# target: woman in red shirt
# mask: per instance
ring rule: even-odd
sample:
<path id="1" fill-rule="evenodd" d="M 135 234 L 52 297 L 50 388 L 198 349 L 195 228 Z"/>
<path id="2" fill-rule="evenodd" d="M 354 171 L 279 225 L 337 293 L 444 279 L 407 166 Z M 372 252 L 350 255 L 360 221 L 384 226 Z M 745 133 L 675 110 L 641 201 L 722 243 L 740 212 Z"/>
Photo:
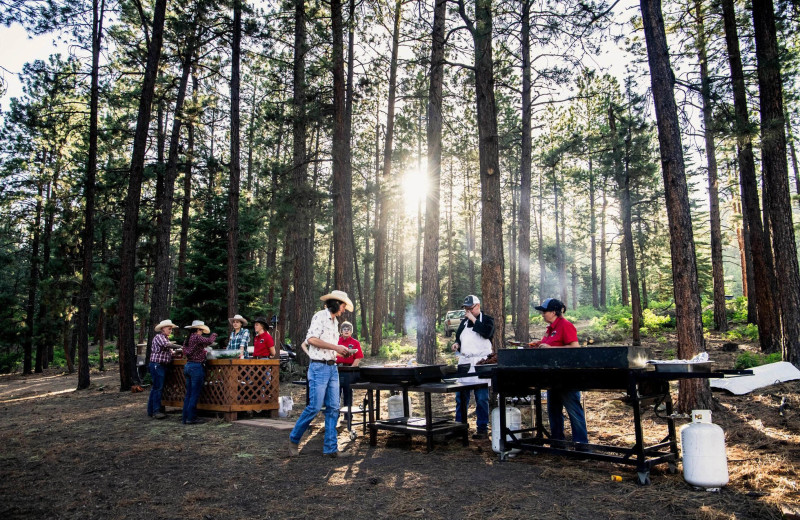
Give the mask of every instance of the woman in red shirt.
<path id="1" fill-rule="evenodd" d="M 267 330 L 269 326 L 269 324 L 266 317 L 258 317 L 254 319 L 254 330 L 256 334 L 254 341 L 254 348 L 253 357 L 259 359 L 277 359 L 277 354 L 273 339 Z"/>
<path id="2" fill-rule="evenodd" d="M 573 443 L 588 444 L 588 438 L 585 414 L 581 404 L 581 396 L 579 390 L 554 390 L 550 389 L 547 393 L 548 397 L 547 406 L 548 415 L 551 431 L 551 440 L 564 440 L 564 420 L 562 408 L 566 409 L 570 421 Z M 536 347 L 579 347 L 576 328 L 572 323 L 565 319 L 562 315 L 566 308 L 561 301 L 553 298 L 549 298 L 534 308 L 542 313 L 542 317 L 548 324 L 544 337 L 539 341 L 530 344 Z M 586 447 L 577 446 L 578 450 Z"/>
<path id="3" fill-rule="evenodd" d="M 359 365 L 360 361 L 364 356 L 359 341 L 352 337 L 353 327 L 351 323 L 347 321 L 344 321 L 341 326 L 340 336 L 338 344 L 345 346 L 352 350 L 356 350 L 345 357 L 337 354 L 336 361 L 338 365 L 354 366 L 355 367 Z"/>

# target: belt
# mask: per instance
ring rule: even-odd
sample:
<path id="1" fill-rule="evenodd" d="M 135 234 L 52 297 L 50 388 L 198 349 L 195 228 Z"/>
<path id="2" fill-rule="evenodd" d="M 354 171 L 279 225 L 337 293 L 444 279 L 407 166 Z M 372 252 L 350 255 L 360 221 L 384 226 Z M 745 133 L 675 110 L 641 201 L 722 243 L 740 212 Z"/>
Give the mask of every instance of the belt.
<path id="1" fill-rule="evenodd" d="M 323 363 L 330 366 L 331 365 L 335 365 L 335 360 L 320 360 L 312 359 L 309 361 L 319 363 Z"/>

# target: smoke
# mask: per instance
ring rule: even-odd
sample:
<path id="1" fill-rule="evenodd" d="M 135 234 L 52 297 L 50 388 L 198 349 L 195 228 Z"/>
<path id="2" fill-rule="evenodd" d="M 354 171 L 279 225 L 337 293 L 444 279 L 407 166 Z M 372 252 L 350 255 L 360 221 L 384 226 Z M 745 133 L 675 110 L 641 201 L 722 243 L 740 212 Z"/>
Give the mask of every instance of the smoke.
<path id="1" fill-rule="evenodd" d="M 404 323 L 405 329 L 410 336 L 416 336 L 416 331 L 418 327 L 418 319 L 417 308 L 415 304 L 410 304 L 406 306 L 405 313 L 405 318 Z"/>

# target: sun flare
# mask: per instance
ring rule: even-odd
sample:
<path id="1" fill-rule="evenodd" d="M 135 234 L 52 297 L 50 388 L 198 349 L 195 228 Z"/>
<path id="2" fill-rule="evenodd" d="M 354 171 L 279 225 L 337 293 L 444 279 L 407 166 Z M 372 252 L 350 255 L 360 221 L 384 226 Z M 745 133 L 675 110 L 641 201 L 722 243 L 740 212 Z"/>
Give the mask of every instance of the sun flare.
<path id="1" fill-rule="evenodd" d="M 416 169 L 405 171 L 403 176 L 402 185 L 402 191 L 404 202 L 405 213 L 409 216 L 416 216 L 420 202 L 421 204 L 421 210 L 424 212 L 425 199 L 428 191 L 428 180 L 426 172 Z"/>

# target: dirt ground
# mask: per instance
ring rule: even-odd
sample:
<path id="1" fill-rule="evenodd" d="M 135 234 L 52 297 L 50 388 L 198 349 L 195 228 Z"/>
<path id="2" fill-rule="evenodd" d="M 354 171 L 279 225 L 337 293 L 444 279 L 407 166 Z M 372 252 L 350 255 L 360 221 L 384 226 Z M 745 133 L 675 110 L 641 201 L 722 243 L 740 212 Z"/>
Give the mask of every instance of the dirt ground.
<path id="1" fill-rule="evenodd" d="M 718 494 L 697 490 L 662 465 L 651 472 L 652 485 L 638 487 L 633 467 L 526 453 L 500 463 L 488 440 L 473 441 L 465 448 L 456 439 L 440 443 L 428 454 L 423 440 L 379 432 L 377 447 L 369 447 L 368 437 L 360 434 L 351 442 L 346 432 L 340 433 L 340 447 L 351 456 L 334 460 L 322 456 L 322 421 L 320 415 L 301 444 L 300 457 L 285 458 L 287 431 L 253 427 L 210 418 L 205 424 L 188 426 L 180 424 L 180 410 L 169 408 L 167 420 L 150 420 L 145 413 L 148 393 L 120 393 L 117 366 L 111 365 L 105 373 L 94 373 L 90 390 L 76 392 L 76 376 L 53 371 L 28 377 L 0 376 L 0 519 L 120 519 L 359 518 L 636 519 L 640 518 L 759 519 L 795 518 L 800 508 L 800 382 L 778 384 L 741 397 L 714 392 L 718 406 L 712 419 L 725 430 L 731 483 Z M 631 409 L 610 393 L 586 393 L 586 408 L 590 442 L 631 444 Z M 649 410 L 643 415 L 648 440 L 657 441 L 666 434 L 665 424 Z M 712 337 L 709 350 L 717 368 L 732 368 L 736 353 L 722 352 Z M 286 424 L 294 424 L 303 401 L 303 389 L 286 383 L 280 393 L 294 396 L 295 407 Z M 434 406 L 441 411 L 455 407 L 452 401 L 439 400 Z M 652 345 L 656 355 L 671 344 Z M 621 475 L 622 482 L 612 481 L 612 475 Z"/>

